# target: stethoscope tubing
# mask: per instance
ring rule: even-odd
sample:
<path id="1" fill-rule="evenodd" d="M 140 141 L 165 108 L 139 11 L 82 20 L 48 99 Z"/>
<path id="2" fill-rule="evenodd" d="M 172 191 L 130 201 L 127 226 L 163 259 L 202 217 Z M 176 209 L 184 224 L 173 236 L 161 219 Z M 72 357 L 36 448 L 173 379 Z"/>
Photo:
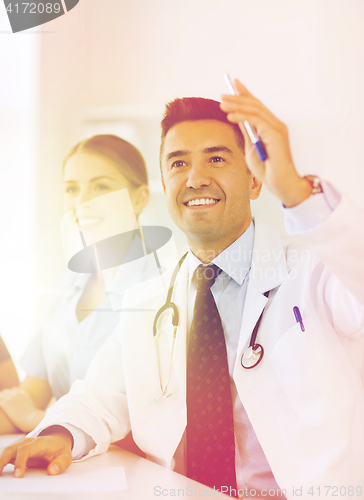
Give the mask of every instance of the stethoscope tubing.
<path id="1" fill-rule="evenodd" d="M 254 356 L 260 356 L 249 366 L 243 365 L 244 355 L 244 351 L 241 357 L 241 364 L 244 369 L 251 369 L 255 367 L 262 361 L 264 354 L 264 347 L 260 344 L 256 343 L 256 340 L 259 328 L 266 306 L 265 306 L 262 311 L 257 321 L 250 339 L 249 347 L 251 355 L 254 354 Z M 268 300 L 269 295 L 269 291 L 266 291 L 264 294 Z"/>
<path id="2" fill-rule="evenodd" d="M 178 324 L 179 324 L 179 312 L 177 306 L 172 300 L 173 291 L 178 273 L 188 253 L 185 253 L 179 261 L 172 275 L 165 303 L 156 313 L 153 325 L 153 335 L 155 339 L 156 345 L 157 359 L 159 379 L 161 394 L 157 397 L 153 399 L 155 403 L 163 397 L 168 398 L 170 394 L 167 395 L 167 391 L 171 376 L 172 367 L 174 355 Z M 157 327 L 158 322 L 163 313 L 170 309 L 172 310 L 172 315 L 173 335 L 167 375 L 167 380 L 164 388 L 162 382 L 160 365 L 158 343 L 159 335 Z"/>
<path id="3" fill-rule="evenodd" d="M 154 403 L 163 397 L 168 399 L 167 391 L 170 380 L 174 355 L 177 332 L 179 321 L 179 312 L 177 306 L 172 300 L 172 296 L 178 273 L 187 255 L 187 251 L 179 261 L 172 275 L 169 286 L 165 303 L 156 313 L 153 324 L 153 335 L 155 339 L 156 346 L 159 380 L 161 392 L 160 396 L 154 398 Z M 168 366 L 167 379 L 166 384 L 163 386 L 161 375 L 158 344 L 159 334 L 157 326 L 160 316 L 170 309 L 172 310 L 172 318 L 173 334 L 170 357 Z M 262 345 L 257 343 L 256 342 L 259 327 L 265 308 L 264 308 L 254 328 L 249 345 L 250 353 L 256 357 L 259 356 L 250 366 L 243 365 L 244 356 L 244 352 L 241 357 L 241 364 L 244 369 L 251 369 L 258 365 L 261 362 L 264 355 L 264 349 Z M 268 298 L 269 294 L 269 290 L 263 294 Z"/>

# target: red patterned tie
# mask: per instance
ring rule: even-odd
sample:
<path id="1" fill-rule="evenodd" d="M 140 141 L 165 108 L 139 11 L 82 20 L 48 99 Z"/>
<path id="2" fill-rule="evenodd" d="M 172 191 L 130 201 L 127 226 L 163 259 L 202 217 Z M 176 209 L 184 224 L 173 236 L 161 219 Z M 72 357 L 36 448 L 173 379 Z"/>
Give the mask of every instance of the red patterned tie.
<path id="1" fill-rule="evenodd" d="M 188 347 L 187 370 L 187 476 L 197 481 L 220 490 L 221 486 L 227 486 L 236 489 L 234 432 L 232 402 L 226 347 L 223 329 L 215 301 L 210 289 L 221 270 L 216 265 L 201 266 L 196 269 L 197 291 Z"/>

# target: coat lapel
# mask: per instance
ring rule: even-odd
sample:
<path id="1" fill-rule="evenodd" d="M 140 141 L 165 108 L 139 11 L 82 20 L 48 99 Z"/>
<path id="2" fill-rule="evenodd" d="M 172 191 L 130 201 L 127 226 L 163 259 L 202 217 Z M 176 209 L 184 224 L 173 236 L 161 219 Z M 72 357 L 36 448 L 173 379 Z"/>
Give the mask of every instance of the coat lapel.
<path id="1" fill-rule="evenodd" d="M 170 314 L 164 314 L 159 325 L 160 336 L 158 342 L 158 353 L 152 331 L 156 313 L 165 302 L 172 273 L 168 272 L 163 278 L 152 282 L 148 290 L 145 286 L 143 290 L 136 294 L 140 300 L 145 297 L 147 301 L 137 304 L 133 303 L 134 307 L 145 306 L 146 312 L 142 314 L 138 323 L 138 328 L 135 328 L 135 316 L 130 318 L 125 330 L 134 334 L 124 335 L 123 348 L 127 367 L 125 371 L 128 375 L 127 390 L 130 394 L 129 401 L 129 410 L 135 442 L 144 450 L 150 459 L 167 467 L 171 467 L 173 456 L 183 435 L 186 425 L 186 391 L 185 387 L 186 371 L 187 291 L 188 280 L 184 278 L 184 268 L 188 270 L 188 266 L 183 265 L 176 280 L 172 300 L 177 305 L 179 313 L 179 322 L 174 350 L 171 374 L 167 390 L 168 397 L 162 397 L 155 401 L 161 394 L 160 378 L 163 386 L 167 383 L 168 375 L 168 368 L 171 357 L 173 330 Z"/>
<path id="2" fill-rule="evenodd" d="M 242 322 L 234 371 L 234 378 L 237 381 L 243 376 L 240 363 L 240 361 L 243 349 L 248 345 L 254 328 L 268 300 L 264 295 L 265 292 L 272 290 L 280 285 L 287 276 L 287 267 L 285 257 L 285 251 L 278 233 L 258 219 L 255 219 L 255 233 L 252 264 L 242 318 Z"/>

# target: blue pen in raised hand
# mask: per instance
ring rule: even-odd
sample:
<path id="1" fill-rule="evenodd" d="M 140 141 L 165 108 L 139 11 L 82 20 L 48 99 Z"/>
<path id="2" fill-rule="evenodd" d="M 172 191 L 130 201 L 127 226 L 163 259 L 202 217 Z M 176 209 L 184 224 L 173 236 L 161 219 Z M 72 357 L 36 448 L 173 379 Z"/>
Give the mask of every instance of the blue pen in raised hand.
<path id="1" fill-rule="evenodd" d="M 259 157 L 261 161 L 266 161 L 268 159 L 264 144 L 252 125 L 245 119 L 243 123 L 248 134 L 250 139 L 254 146 Z M 234 87 L 228 74 L 224 72 L 224 77 L 228 87 L 231 95 L 238 95 Z"/>
<path id="2" fill-rule="evenodd" d="M 303 331 L 304 333 L 305 329 L 302 318 L 299 308 L 296 306 L 292 308 L 294 309 L 293 310 L 297 323 L 299 323 L 302 331 Z"/>

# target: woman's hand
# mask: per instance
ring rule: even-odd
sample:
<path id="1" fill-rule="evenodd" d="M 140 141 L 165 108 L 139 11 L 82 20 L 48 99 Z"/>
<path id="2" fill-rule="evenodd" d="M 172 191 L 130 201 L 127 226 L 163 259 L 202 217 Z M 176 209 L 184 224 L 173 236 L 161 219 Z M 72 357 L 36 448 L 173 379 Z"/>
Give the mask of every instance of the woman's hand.
<path id="1" fill-rule="evenodd" d="M 19 385 L 19 381 L 18 376 L 13 362 L 10 358 L 0 363 L 0 391 L 6 388 L 10 388 Z"/>
<path id="2" fill-rule="evenodd" d="M 245 153 L 247 166 L 255 177 L 266 185 L 272 192 L 278 196 L 285 206 L 290 207 L 297 205 L 308 197 L 311 191 L 311 184 L 304 178 L 300 177 L 296 171 L 291 154 L 287 126 L 281 122 L 236 79 L 234 83 L 239 95 L 222 95 L 221 109 L 228 113 L 227 117 L 230 122 L 238 124 L 245 138 L 246 149 Z M 248 121 L 255 127 L 265 146 L 268 158 L 264 163 L 259 158 L 243 124 L 244 120 Z"/>
<path id="3" fill-rule="evenodd" d="M 6 448 L 0 456 L 0 475 L 4 467 L 9 463 L 14 464 L 14 476 L 19 478 L 24 476 L 26 467 L 43 467 L 47 466 L 47 471 L 49 475 L 56 475 L 61 473 L 72 464 L 72 436 L 66 431 L 34 438 L 27 438 L 20 442 Z"/>
<path id="4" fill-rule="evenodd" d="M 39 410 L 31 397 L 26 390 L 17 387 L 12 389 L 8 389 L 0 392 L 0 406 L 4 412 L 15 426 L 23 432 L 29 432 L 37 426 L 44 417 L 45 411 Z"/>

